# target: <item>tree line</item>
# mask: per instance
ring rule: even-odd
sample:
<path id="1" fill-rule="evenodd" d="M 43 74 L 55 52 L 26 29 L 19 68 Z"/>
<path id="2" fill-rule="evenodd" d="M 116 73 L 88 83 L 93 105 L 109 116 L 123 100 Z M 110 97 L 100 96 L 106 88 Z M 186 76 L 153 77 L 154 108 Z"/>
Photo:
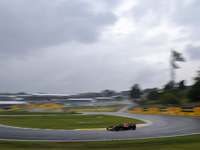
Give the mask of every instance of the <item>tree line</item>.
<path id="1" fill-rule="evenodd" d="M 151 91 L 146 95 L 143 94 L 138 84 L 136 84 L 131 88 L 130 95 L 131 99 L 141 105 L 148 105 L 161 104 L 165 105 L 172 104 L 193 103 L 200 103 L 200 70 L 199 72 L 198 70 L 197 75 L 194 79 L 194 83 L 192 86 L 188 87 L 185 87 L 182 82 L 179 87 L 174 88 L 167 90 L 157 90 L 156 88 Z"/>

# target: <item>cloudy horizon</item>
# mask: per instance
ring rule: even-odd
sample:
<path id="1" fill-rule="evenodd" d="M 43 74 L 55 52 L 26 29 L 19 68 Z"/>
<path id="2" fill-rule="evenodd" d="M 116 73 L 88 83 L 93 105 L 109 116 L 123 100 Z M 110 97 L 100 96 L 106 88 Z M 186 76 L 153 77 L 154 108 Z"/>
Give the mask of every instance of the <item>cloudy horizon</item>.
<path id="1" fill-rule="evenodd" d="M 33 93 L 44 92 L 42 93 L 73 94 L 91 92 L 99 92 L 106 89 L 121 91 L 129 90 L 135 84 L 139 84 L 141 89 L 152 88 L 161 88 L 171 80 L 170 63 L 171 49 L 181 53 L 187 62 L 175 62 L 181 68 L 176 70 L 175 82 L 179 82 L 184 79 L 187 85 L 191 85 L 194 83 L 193 78 L 195 77 L 200 66 L 200 45 L 199 41 L 200 37 L 200 22 L 198 18 L 200 14 L 200 0 L 134 0 L 100 0 L 96 1 L 92 0 L 42 0 L 38 1 L 32 0 L 0 0 L 0 37 L 1 41 L 0 48 L 0 64 L 1 68 L 0 81 L 0 93 L 7 92 L 22 92 Z"/>

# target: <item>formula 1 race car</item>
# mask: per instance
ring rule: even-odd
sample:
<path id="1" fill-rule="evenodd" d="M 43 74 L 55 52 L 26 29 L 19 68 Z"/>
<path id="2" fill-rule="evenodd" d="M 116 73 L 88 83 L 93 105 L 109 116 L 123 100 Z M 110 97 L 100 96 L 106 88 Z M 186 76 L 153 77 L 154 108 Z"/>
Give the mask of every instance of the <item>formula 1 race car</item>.
<path id="1" fill-rule="evenodd" d="M 128 124 L 129 123 L 123 123 L 121 126 L 121 124 L 117 126 L 113 126 L 107 127 L 107 130 L 110 131 L 114 131 L 127 130 L 132 130 L 130 129 L 135 130 L 136 130 L 136 124 L 132 123 Z"/>

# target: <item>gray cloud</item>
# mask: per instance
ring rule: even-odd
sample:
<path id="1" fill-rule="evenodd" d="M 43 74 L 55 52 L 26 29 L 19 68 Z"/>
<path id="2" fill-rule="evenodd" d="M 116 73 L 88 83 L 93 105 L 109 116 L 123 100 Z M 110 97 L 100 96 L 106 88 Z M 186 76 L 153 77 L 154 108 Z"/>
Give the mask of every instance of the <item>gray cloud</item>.
<path id="1" fill-rule="evenodd" d="M 155 0 L 147 0 L 149 1 L 143 0 L 141 0 L 137 2 L 137 4 L 132 7 L 131 11 L 131 15 L 135 21 L 135 23 L 141 25 L 141 24 L 149 27 L 161 25 L 160 24 L 164 18 L 165 19 L 167 13 L 169 13 L 171 5 L 171 1 L 161 0 L 155 2 Z"/>
<path id="2" fill-rule="evenodd" d="M 170 24 L 175 24 L 179 26 L 189 26 L 198 27 L 200 23 L 200 21 L 197 19 L 200 13 L 200 9 L 199 8 L 200 4 L 199 0 L 188 1 L 180 0 L 167 0 L 169 1 L 164 0 L 160 0 L 155 2 L 155 0 L 147 0 L 149 1 L 144 0 L 140 0 L 137 4 L 133 6 L 131 11 L 132 13 L 133 18 L 135 21 L 135 23 L 139 23 L 143 22 L 145 24 L 149 27 L 151 27 L 151 24 L 155 26 L 156 25 L 161 25 L 158 23 L 160 23 L 164 20 L 168 20 L 169 25 Z"/>
<path id="3" fill-rule="evenodd" d="M 200 14 L 200 8 L 199 10 L 200 2 L 199 0 L 188 1 L 190 2 L 188 4 L 184 3 L 185 2 L 180 0 L 176 2 L 174 6 L 177 9 L 174 9 L 172 16 L 171 14 L 172 22 L 177 24 L 181 26 L 194 26 L 192 27 L 196 26 L 196 27 L 200 25 L 200 20 L 198 19 Z"/>
<path id="4" fill-rule="evenodd" d="M 200 20 L 198 19 L 200 14 L 200 8 L 199 10 L 200 2 L 199 0 L 194 0 L 192 1 L 188 1 L 188 3 L 184 3 L 184 1 L 177 1 L 174 6 L 176 9 L 173 10 L 175 11 L 172 11 L 170 18 L 171 23 L 175 25 L 175 26 L 179 26 L 183 28 L 185 28 L 185 30 L 183 30 L 187 35 L 187 40 L 191 40 L 191 41 L 195 40 L 198 41 L 200 37 L 200 35 L 198 34 L 200 31 L 200 27 L 199 29 L 200 24 Z M 182 39 L 180 40 L 184 40 L 186 39 Z"/>
<path id="5" fill-rule="evenodd" d="M 43 0 L 39 1 L 31 0 L 8 0 L 6 1 L 0 1 L 0 38 L 1 42 L 0 47 L 0 66 L 1 70 L 0 79 L 0 92 L 20 92 L 22 91 L 32 93 L 36 92 L 55 93 L 65 93 L 72 94 L 110 89 L 118 91 L 125 90 L 129 90 L 133 84 L 139 84 L 142 89 L 154 87 L 162 88 L 170 79 L 170 68 L 169 64 L 170 48 L 172 47 L 183 53 L 188 61 L 181 64 L 181 69 L 177 71 L 177 81 L 183 79 L 191 79 L 191 75 L 187 72 L 195 72 L 199 59 L 199 46 L 197 41 L 199 36 L 199 21 L 189 17 L 199 13 L 197 9 L 198 1 L 176 0 L 147 0 L 140 0 L 129 10 L 120 6 L 128 1 L 116 0 L 103 0 L 99 1 L 89 0 L 59 0 L 55 1 Z M 180 15 L 185 14 L 185 18 Z"/>
<path id="6" fill-rule="evenodd" d="M 199 58 L 200 54 L 200 46 L 194 46 L 190 44 L 191 45 L 187 45 L 185 49 L 186 52 L 189 56 L 190 60 L 200 60 L 200 56 Z"/>
<path id="7" fill-rule="evenodd" d="M 27 1 L 23 0 L 17 1 L 9 0 L 7 1 L 0 1 L 0 20 L 1 24 L 0 31 L 0 41 L 1 39 L 0 51 L 3 53 L 16 54 L 46 46 L 56 45 L 72 41 L 76 41 L 84 43 L 92 43 L 97 41 L 102 30 L 107 26 L 111 25 L 117 21 L 117 17 L 113 13 L 108 11 L 100 12 L 93 12 L 92 6 L 88 3 L 76 0 L 70 1 L 48 1 L 44 0 L 40 1 L 29 0 Z"/>
<path id="8" fill-rule="evenodd" d="M 200 33 L 200 20 L 198 20 L 198 16 L 200 15 L 200 11 L 199 7 L 200 5 L 200 1 L 198 0 L 189 1 L 185 0 L 167 0 L 169 1 L 163 0 L 158 1 L 152 0 L 147 1 L 143 0 L 139 0 L 132 8 L 129 15 L 131 16 L 134 21 L 135 26 L 145 32 L 150 31 L 154 28 L 159 27 L 161 27 L 163 23 L 170 28 L 166 29 L 168 30 L 163 30 L 163 31 L 159 33 L 161 39 L 165 37 L 166 38 L 162 41 L 165 42 L 168 40 L 174 44 L 172 45 L 177 45 L 177 43 L 186 42 L 190 41 L 191 42 L 195 41 L 199 41 L 200 36 L 199 31 Z M 173 32 L 173 31 L 178 33 L 179 35 L 172 38 L 167 35 L 167 32 Z M 153 39 L 152 37 L 149 42 L 147 41 L 147 45 L 150 41 L 150 43 L 156 43 L 156 39 L 154 35 Z M 141 37 L 143 41 L 147 40 L 146 37 Z M 175 29 L 171 31 L 171 28 Z"/>

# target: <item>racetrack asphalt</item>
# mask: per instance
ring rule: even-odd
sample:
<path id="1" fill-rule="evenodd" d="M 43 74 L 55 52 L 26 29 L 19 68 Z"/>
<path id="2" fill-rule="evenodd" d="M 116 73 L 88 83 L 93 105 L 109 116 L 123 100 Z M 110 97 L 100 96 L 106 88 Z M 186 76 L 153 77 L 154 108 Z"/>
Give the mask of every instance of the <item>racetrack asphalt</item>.
<path id="1" fill-rule="evenodd" d="M 104 114 L 121 116 L 133 118 L 137 118 L 148 122 L 148 125 L 139 127 L 135 130 L 119 131 L 107 131 L 105 126 L 105 130 L 94 130 L 90 131 L 84 130 L 75 131 L 71 130 L 54 130 L 32 129 L 28 129 L 16 128 L 5 126 L 0 126 L 0 140 L 26 141 L 99 141 L 118 140 L 141 139 L 165 137 L 180 136 L 185 135 L 200 134 L 200 117 L 179 116 L 169 115 L 160 115 L 142 114 L 138 114 L 118 112 L 89 112 L 86 114 Z"/>

